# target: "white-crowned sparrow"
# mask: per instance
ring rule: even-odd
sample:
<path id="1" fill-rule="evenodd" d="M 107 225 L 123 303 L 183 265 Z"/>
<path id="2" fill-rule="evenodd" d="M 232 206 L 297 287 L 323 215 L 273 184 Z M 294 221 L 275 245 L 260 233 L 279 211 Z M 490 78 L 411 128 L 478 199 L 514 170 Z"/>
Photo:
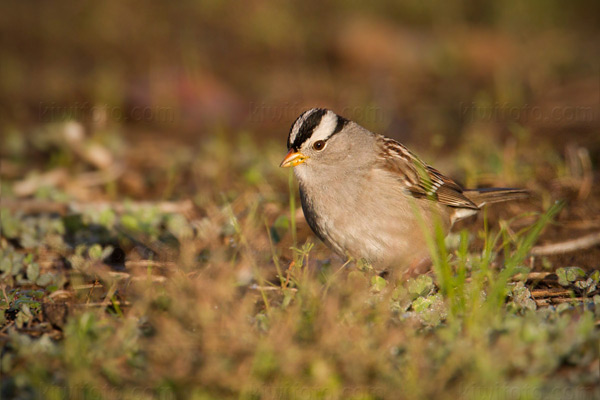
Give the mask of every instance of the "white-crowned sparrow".
<path id="1" fill-rule="evenodd" d="M 503 188 L 467 190 L 422 161 L 397 141 L 371 132 L 352 121 L 346 119 L 327 109 L 313 108 L 301 114 L 292 125 L 287 144 L 289 150 L 280 167 L 292 167 L 299 182 L 301 202 L 306 220 L 317 236 L 340 255 L 366 259 L 378 268 L 395 268 L 409 265 L 429 256 L 423 229 L 433 230 L 438 219 L 446 233 L 456 220 L 475 214 L 485 204 L 527 197 L 525 190 Z"/>

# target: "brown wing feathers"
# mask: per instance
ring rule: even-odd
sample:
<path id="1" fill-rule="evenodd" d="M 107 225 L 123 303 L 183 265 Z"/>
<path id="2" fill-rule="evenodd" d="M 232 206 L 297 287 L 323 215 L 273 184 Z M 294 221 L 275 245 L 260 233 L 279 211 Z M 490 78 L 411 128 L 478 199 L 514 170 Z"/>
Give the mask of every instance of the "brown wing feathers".
<path id="1" fill-rule="evenodd" d="M 427 165 L 405 147 L 394 140 L 381 136 L 382 144 L 382 159 L 384 168 L 393 173 L 404 182 L 409 193 L 418 198 L 426 197 L 451 207 L 471 209 L 476 210 L 486 204 L 526 198 L 530 196 L 526 190 L 510 188 L 471 189 L 464 190 L 455 182 L 434 168 Z"/>
<path id="2" fill-rule="evenodd" d="M 384 168 L 396 174 L 406 185 L 409 192 L 414 196 L 420 198 L 425 197 L 430 198 L 448 206 L 473 209 L 480 208 L 468 198 L 464 196 L 462 188 L 452 180 L 444 175 L 434 168 L 427 165 L 402 145 L 394 140 L 388 138 L 382 137 Z"/>

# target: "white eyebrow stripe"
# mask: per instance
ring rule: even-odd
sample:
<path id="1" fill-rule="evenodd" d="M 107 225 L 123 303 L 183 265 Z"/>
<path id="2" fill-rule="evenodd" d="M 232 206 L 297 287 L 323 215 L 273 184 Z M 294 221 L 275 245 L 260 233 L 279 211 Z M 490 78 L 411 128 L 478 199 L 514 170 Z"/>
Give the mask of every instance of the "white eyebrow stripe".
<path id="1" fill-rule="evenodd" d="M 311 143 L 320 140 L 325 140 L 329 138 L 333 133 L 336 127 L 338 122 L 338 118 L 336 114 L 332 111 L 328 111 L 323 117 L 321 121 L 317 127 L 314 131 L 311 137 Z"/>
<path id="2" fill-rule="evenodd" d="M 313 108 L 306 111 L 298 117 L 291 131 L 289 139 L 289 143 L 294 143 L 297 136 L 298 132 L 308 117 L 317 110 L 317 108 Z"/>

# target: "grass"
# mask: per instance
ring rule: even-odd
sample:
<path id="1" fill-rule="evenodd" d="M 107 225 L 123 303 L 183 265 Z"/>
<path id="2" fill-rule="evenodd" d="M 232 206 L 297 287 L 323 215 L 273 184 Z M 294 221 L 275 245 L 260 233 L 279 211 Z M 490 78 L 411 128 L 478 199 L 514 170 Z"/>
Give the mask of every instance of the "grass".
<path id="1" fill-rule="evenodd" d="M 123 209 L 90 209 L 79 212 L 30 214 L 2 208 L 0 324 L 2 344 L 2 398 L 223 398 L 326 398 L 378 399 L 383 398 L 563 398 L 566 393 L 582 397 L 597 395 L 599 320 L 598 275 L 567 269 L 557 272 L 565 289 L 580 300 L 547 307 L 538 306 L 531 293 L 539 284 L 525 277 L 533 265 L 529 253 L 539 237 L 556 219 L 562 204 L 499 221 L 484 217 L 482 226 L 460 230 L 446 239 L 438 232 L 429 238 L 435 273 L 404 281 L 381 278 L 368 264 L 336 258 L 310 235 L 303 221 L 296 221 L 296 186 L 292 177 L 275 168 L 279 152 L 269 146 L 233 163 L 222 155 L 237 153 L 231 142 L 221 137 L 198 153 L 204 163 L 181 168 L 199 168 L 205 172 L 180 170 L 176 173 L 196 176 L 205 189 L 200 208 L 177 213 L 163 212 L 157 206 L 125 202 Z M 222 188 L 223 171 L 207 176 L 206 170 L 219 171 L 226 163 L 231 170 L 227 189 Z M 174 171 L 168 171 L 164 177 L 173 193 L 183 189 L 174 182 Z M 119 185 L 110 185 L 110 195 L 119 198 Z M 250 168 L 256 172 L 251 176 L 242 172 Z M 141 267 L 131 261 L 145 259 Z"/>

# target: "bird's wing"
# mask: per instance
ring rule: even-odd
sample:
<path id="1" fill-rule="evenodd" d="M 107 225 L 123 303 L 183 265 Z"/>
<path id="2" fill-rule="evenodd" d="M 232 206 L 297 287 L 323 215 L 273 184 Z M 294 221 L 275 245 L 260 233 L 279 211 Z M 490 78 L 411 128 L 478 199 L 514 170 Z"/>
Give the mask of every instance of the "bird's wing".
<path id="1" fill-rule="evenodd" d="M 426 198 L 448 206 L 462 208 L 475 209 L 479 209 L 476 204 L 463 195 L 463 190 L 457 183 L 432 167 L 427 165 L 400 143 L 392 139 L 381 136 L 379 138 L 381 152 L 380 155 L 380 167 L 394 174 L 405 187 L 406 191 L 416 198 Z"/>

